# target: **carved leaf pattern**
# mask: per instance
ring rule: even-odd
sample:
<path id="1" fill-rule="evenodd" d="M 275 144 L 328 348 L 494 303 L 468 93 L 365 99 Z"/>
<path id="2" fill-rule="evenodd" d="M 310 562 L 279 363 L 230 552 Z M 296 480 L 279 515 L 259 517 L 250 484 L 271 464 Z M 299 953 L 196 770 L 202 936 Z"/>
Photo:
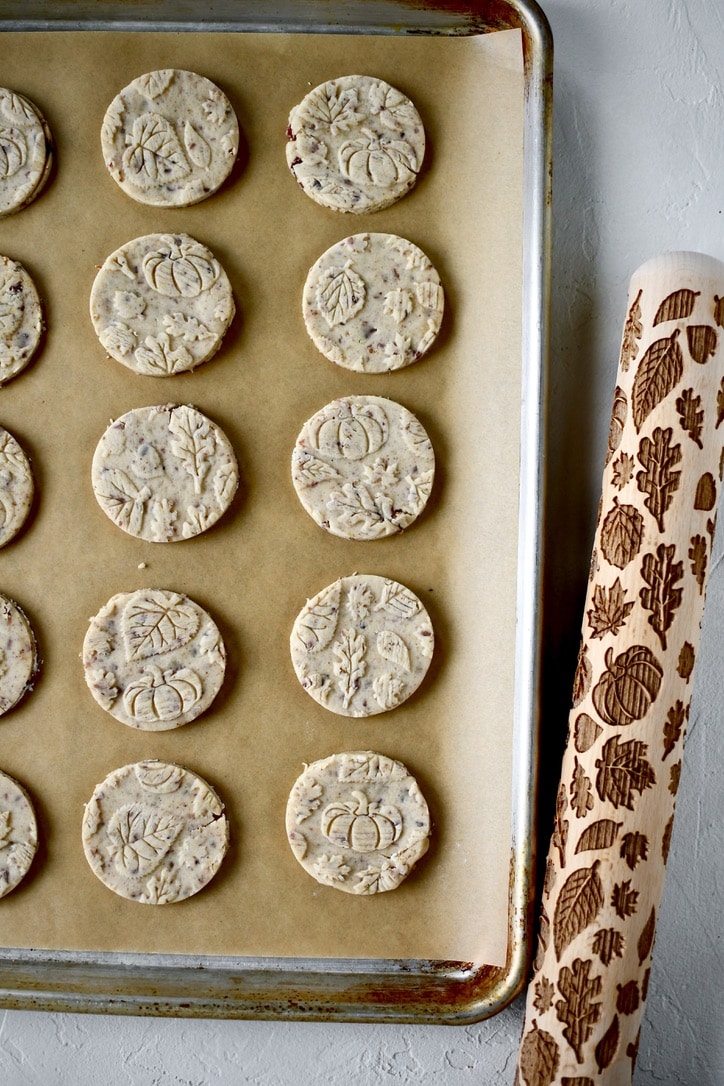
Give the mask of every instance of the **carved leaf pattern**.
<path id="1" fill-rule="evenodd" d="M 675 704 L 669 709 L 664 727 L 664 752 L 662 760 L 666 759 L 670 753 L 674 750 L 682 735 L 688 713 L 688 705 L 686 708 L 681 700 L 677 700 Z"/>
<path id="2" fill-rule="evenodd" d="M 637 943 L 637 948 L 639 960 L 641 966 L 651 952 L 654 943 L 656 924 L 656 912 L 655 907 L 652 907 L 650 914 Z"/>
<path id="3" fill-rule="evenodd" d="M 567 792 L 565 784 L 562 781 L 559 786 L 557 796 L 554 829 L 552 837 L 552 841 L 553 847 L 557 848 L 559 853 L 561 869 L 565 868 L 566 862 L 566 847 L 568 838 L 569 822 L 564 816 L 568 806 Z"/>
<path id="4" fill-rule="evenodd" d="M 152 493 L 146 485 L 140 489 L 127 474 L 119 469 L 110 469 L 103 474 L 103 491 L 99 490 L 99 494 L 117 524 L 136 536 L 140 531 L 145 511 L 145 505 Z"/>
<path id="5" fill-rule="evenodd" d="M 668 295 L 662 302 L 657 311 L 653 322 L 653 326 L 672 320 L 688 319 L 693 311 L 696 299 L 700 293 L 687 288 L 683 288 L 675 291 Z"/>
<path id="6" fill-rule="evenodd" d="M 619 1019 L 615 1014 L 613 1020 L 601 1039 L 596 1046 L 594 1052 L 595 1059 L 600 1073 L 610 1066 L 616 1054 L 618 1047 L 620 1038 Z"/>
<path id="7" fill-rule="evenodd" d="M 179 595 L 150 590 L 143 595 L 134 597 L 122 614 L 121 627 L 129 660 L 145 659 L 188 644 L 194 639 L 199 627 L 199 618 L 194 608 L 188 606 Z"/>
<path id="8" fill-rule="evenodd" d="M 576 854 L 585 851 L 593 851 L 607 849 L 611 847 L 615 841 L 622 824 L 609 819 L 600 819 L 590 824 L 582 833 L 575 850 Z"/>
<path id="9" fill-rule="evenodd" d="M 692 441 L 701 449 L 702 445 L 701 436 L 704 420 L 701 396 L 695 394 L 693 388 L 684 390 L 677 399 L 675 404 L 682 429 L 687 432 Z"/>
<path id="10" fill-rule="evenodd" d="M 689 352 L 694 361 L 703 365 L 708 361 L 709 356 L 716 351 L 717 343 L 717 332 L 713 327 L 705 325 L 688 325 L 686 330 Z"/>
<path id="11" fill-rule="evenodd" d="M 375 610 L 387 610 L 400 617 L 408 619 L 417 614 L 421 607 L 420 601 L 411 591 L 395 582 L 387 580 L 384 585 L 379 603 L 375 606 Z"/>
<path id="12" fill-rule="evenodd" d="M 618 1012 L 622 1014 L 629 1015 L 634 1014 L 639 1007 L 641 1002 L 638 985 L 636 981 L 633 980 L 624 985 L 617 985 L 618 991 L 616 1006 Z"/>
<path id="13" fill-rule="evenodd" d="M 625 920 L 631 916 L 636 912 L 639 894 L 637 890 L 632 889 L 630 880 L 625 880 L 620 883 L 615 885 L 612 894 L 611 904 L 620 919 Z"/>
<path id="14" fill-rule="evenodd" d="M 364 305 L 366 297 L 365 282 L 348 262 L 343 268 L 331 269 L 320 284 L 317 294 L 317 303 L 321 313 L 330 327 L 342 324 L 351 319 Z"/>
<path id="15" fill-rule="evenodd" d="M 671 445 L 673 433 L 672 427 L 664 429 L 657 427 L 653 432 L 651 439 L 643 437 L 638 452 L 638 459 L 644 469 L 636 474 L 638 488 L 646 496 L 644 500 L 646 506 L 656 521 L 660 532 L 664 532 L 664 516 L 670 505 L 675 491 L 679 488 L 681 472 L 675 469 L 682 459 L 680 444 Z"/>
<path id="16" fill-rule="evenodd" d="M 597 770 L 596 787 L 601 800 L 611 802 L 615 809 L 622 806 L 633 811 L 637 792 L 640 795 L 655 784 L 655 775 L 652 767 L 646 758 L 647 744 L 635 739 L 619 743 L 619 736 L 614 736 L 603 746 L 602 757 L 595 762 Z"/>
<path id="17" fill-rule="evenodd" d="M 602 638 L 609 634 L 616 635 L 624 625 L 628 616 L 634 605 L 634 601 L 627 601 L 625 591 L 618 577 L 610 588 L 600 585 L 594 587 L 591 608 L 588 612 L 588 619 L 592 638 Z"/>
<path id="18" fill-rule="evenodd" d="M 389 630 L 379 631 L 377 638 L 377 650 L 380 656 L 397 667 L 405 671 L 410 671 L 411 666 L 410 653 L 403 639 L 396 632 Z"/>
<path id="19" fill-rule="evenodd" d="M 706 537 L 698 534 L 691 538 L 688 556 L 691 562 L 691 570 L 697 582 L 700 594 L 703 594 L 706 578 L 706 574 L 708 562 L 708 545 Z"/>
<path id="20" fill-rule="evenodd" d="M 111 818 L 108 828 L 111 854 L 120 869 L 131 876 L 143 876 L 153 872 L 170 850 L 183 827 L 183 821 L 168 814 L 161 814 L 148 810 L 138 803 L 119 808 Z"/>
<path id="21" fill-rule="evenodd" d="M 366 657 L 367 645 L 364 636 L 360 634 L 356 635 L 351 631 L 343 631 L 340 640 L 332 647 L 336 657 L 334 664 L 334 670 L 338 680 L 338 686 L 343 696 L 343 707 L 347 709 L 359 686 L 359 682 L 366 672 Z"/>
<path id="22" fill-rule="evenodd" d="M 593 953 L 597 954 L 603 965 L 608 967 L 613 959 L 622 957 L 625 944 L 624 936 L 619 930 L 612 928 L 601 928 L 595 933 L 592 944 Z"/>
<path id="23" fill-rule="evenodd" d="M 566 879 L 557 899 L 553 918 L 553 934 L 555 951 L 559 961 L 564 951 L 583 930 L 594 922 L 604 905 L 603 885 L 598 872 L 599 862 L 597 861 L 589 868 L 582 868 L 575 871 Z"/>
<path id="24" fill-rule="evenodd" d="M 191 162 L 201 169 L 205 169 L 211 164 L 212 158 L 212 154 L 211 149 L 208 143 L 199 133 L 189 120 L 186 120 L 184 128 L 184 143 L 186 152 Z"/>
<path id="25" fill-rule="evenodd" d="M 575 749 L 580 753 L 586 753 L 593 745 L 602 732 L 601 726 L 586 713 L 581 713 L 576 719 L 574 726 L 574 741 Z"/>
<path id="26" fill-rule="evenodd" d="M 664 650 L 667 646 L 666 635 L 681 604 L 683 591 L 677 584 L 683 576 L 683 563 L 674 561 L 675 553 L 675 544 L 668 546 L 662 543 L 657 548 L 655 554 L 646 554 L 643 559 L 641 574 L 646 586 L 641 588 L 639 594 L 643 608 L 650 612 L 648 621 L 656 633 Z"/>
<path id="27" fill-rule="evenodd" d="M 676 329 L 671 337 L 660 339 L 651 344 L 642 358 L 634 379 L 631 395 L 632 414 L 636 430 L 640 431 L 646 419 L 676 386 L 681 379 L 684 367 L 683 355 L 678 343 L 679 329 Z"/>
<path id="28" fill-rule="evenodd" d="M 170 412 L 169 429 L 172 435 L 171 450 L 182 462 L 186 471 L 193 480 L 195 493 L 200 494 L 203 482 L 208 472 L 215 447 L 215 439 L 208 420 L 198 412 L 188 407 L 179 407 Z"/>
<path id="29" fill-rule="evenodd" d="M 317 597 L 313 606 L 308 606 L 304 609 L 295 625 L 294 634 L 308 652 L 314 652 L 325 648 L 332 641 L 337 625 L 341 593 L 341 583 L 337 581 L 331 585 Z"/>
<path id="30" fill-rule="evenodd" d="M 578 818 L 584 818 L 594 805 L 591 783 L 576 757 L 573 778 L 570 785 L 571 801 L 571 806 Z"/>
<path id="31" fill-rule="evenodd" d="M 601 527 L 600 542 L 602 555 L 608 563 L 620 569 L 625 568 L 637 555 L 641 546 L 643 535 L 643 516 L 634 505 L 620 504 L 615 498 L 613 506 L 604 519 Z"/>
<path id="32" fill-rule="evenodd" d="M 639 862 L 645 861 L 648 857 L 648 839 L 646 835 L 635 831 L 631 831 L 623 836 L 620 849 L 620 855 L 625 861 L 630 870 L 634 871 Z"/>
<path id="33" fill-rule="evenodd" d="M 540 1013 L 545 1014 L 552 1007 L 555 994 L 555 986 L 547 977 L 540 977 L 535 984 L 535 996 L 533 1004 Z"/>
<path id="34" fill-rule="evenodd" d="M 575 958 L 570 968 L 562 967 L 558 981 L 558 988 L 563 998 L 556 1002 L 557 1017 L 564 1025 L 563 1034 L 574 1051 L 579 1064 L 583 1062 L 583 1047 L 591 1035 L 601 1013 L 601 1003 L 594 1000 L 601 994 L 602 980 L 600 976 L 590 976 L 593 961 Z"/>
<path id="35" fill-rule="evenodd" d="M 550 1086 L 554 1081 L 558 1069 L 560 1057 L 558 1046 L 552 1035 L 538 1027 L 534 1020 L 531 1027 L 524 1037 L 521 1046 L 519 1064 L 523 1082 L 526 1086 Z"/>
<path id="36" fill-rule="evenodd" d="M 640 303 L 642 294 L 640 289 L 629 310 L 624 327 L 622 347 L 620 361 L 620 368 L 622 372 L 627 372 L 632 361 L 636 358 L 639 348 L 638 342 L 643 334 L 642 315 Z"/>
<path id="37" fill-rule="evenodd" d="M 183 780 L 184 772 L 181 767 L 164 763 L 157 763 L 152 761 L 137 763 L 135 770 L 135 775 L 138 782 L 145 790 L 160 794 L 168 794 L 178 790 Z"/>
<path id="38" fill-rule="evenodd" d="M 172 124 L 159 114 L 154 112 L 147 112 L 135 118 L 129 144 L 123 155 L 123 164 L 125 169 L 139 186 L 144 187 L 160 181 L 170 182 L 177 181 L 189 174 L 190 168 Z"/>
<path id="39" fill-rule="evenodd" d="M 693 671 L 695 660 L 695 655 L 693 647 L 689 642 L 685 642 L 680 651 L 679 658 L 677 664 L 677 672 L 684 681 L 688 682 Z"/>

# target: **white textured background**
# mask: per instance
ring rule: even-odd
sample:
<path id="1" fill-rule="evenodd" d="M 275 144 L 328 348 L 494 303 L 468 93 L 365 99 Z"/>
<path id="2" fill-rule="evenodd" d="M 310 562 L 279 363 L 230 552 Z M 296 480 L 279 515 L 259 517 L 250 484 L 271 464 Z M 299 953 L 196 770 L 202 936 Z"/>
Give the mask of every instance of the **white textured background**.
<path id="1" fill-rule="evenodd" d="M 667 249 L 698 249 L 724 260 L 724 0 L 545 0 L 555 42 L 555 183 L 549 458 L 549 529 L 546 585 L 545 688 L 542 746 L 541 843 L 546 849 L 574 667 L 628 281 L 641 262 Z M 0 1085 L 5 1086 L 257 1086 L 357 1086 L 422 1083 L 462 1086 L 511 1085 L 523 1010 L 521 999 L 491 1020 L 469 1028 L 386 1027 L 258 1022 L 205 1022 L 0 1012 Z M 723 1086 L 724 1080 L 724 543 L 721 529 L 716 543 L 664 902 L 661 911 L 635 1085 Z"/>

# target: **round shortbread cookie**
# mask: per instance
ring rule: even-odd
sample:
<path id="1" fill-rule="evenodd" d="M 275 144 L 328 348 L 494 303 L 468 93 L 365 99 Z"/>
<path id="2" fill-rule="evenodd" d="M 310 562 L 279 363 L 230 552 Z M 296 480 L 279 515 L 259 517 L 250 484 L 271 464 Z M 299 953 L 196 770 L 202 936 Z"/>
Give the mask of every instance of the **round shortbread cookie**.
<path id="1" fill-rule="evenodd" d="M 23 526 L 32 508 L 34 492 L 34 479 L 29 459 L 17 440 L 4 428 L 0 427 L 0 547 L 5 546 L 16 536 Z"/>
<path id="2" fill-rule="evenodd" d="M 132 536 L 152 542 L 174 542 L 194 537 L 212 527 L 230 506 L 238 487 L 239 478 L 236 457 L 229 441 L 221 428 L 192 406 L 168 404 L 132 409 L 113 422 L 101 437 L 93 456 L 91 476 L 93 490 L 100 507 L 116 525 Z"/>
<path id="3" fill-rule="evenodd" d="M 317 882 L 348 893 L 368 895 L 396 889 L 428 849 L 430 832 L 429 809 L 416 781 L 401 762 L 370 750 L 336 754 L 308 765 L 296 782 L 289 796 L 286 813 L 287 836 L 294 855 L 301 865 Z"/>
<path id="4" fill-rule="evenodd" d="M 292 456 L 292 476 L 294 487 L 303 506 L 316 523 L 332 534 L 346 539 L 362 541 L 377 539 L 403 531 L 423 512 L 433 485 L 435 462 L 434 452 L 428 435 L 416 417 L 403 406 L 391 400 L 374 396 L 351 396 L 330 402 L 305 423 L 297 439 Z"/>
<path id="5" fill-rule="evenodd" d="M 106 166 L 111 176 L 125 193 L 140 203 L 160 207 L 183 207 L 200 202 L 217 191 L 230 174 L 238 154 L 240 133 L 236 115 L 226 95 L 211 80 L 192 72 L 174 69 L 164 69 L 147 73 L 133 80 L 113 99 L 106 112 L 101 130 L 101 144 Z"/>
<path id="6" fill-rule="evenodd" d="M 425 131 L 417 109 L 403 93 L 382 80 L 362 75 L 350 75 L 325 82 L 311 91 L 291 110 L 287 132 L 287 164 L 303 191 L 317 203 L 337 211 L 361 213 L 383 209 L 398 200 L 414 186 L 423 163 L 425 148 Z"/>
<path id="7" fill-rule="evenodd" d="M 413 243 L 396 235 L 381 233 L 362 233 L 345 238 L 323 253 L 309 271 L 303 291 L 303 314 L 306 328 L 318 351 L 341 367 L 358 372 L 379 373 L 400 369 L 420 359 L 434 343 L 441 326 L 444 304 L 444 295 L 439 275 L 426 255 Z"/>
<path id="8" fill-rule="evenodd" d="M 35 284 L 26 270 L 19 262 L 4 256 L 0 256 L 0 385 L 4 384 L 23 370 L 31 360 L 40 343 L 44 327 L 42 306 Z"/>
<path id="9" fill-rule="evenodd" d="M 177 728 L 194 720 L 207 710 L 223 685 L 226 661 L 225 646 L 217 626 L 205 610 L 184 594 L 164 589 L 140 589 L 113 596 L 91 620 L 83 644 L 82 659 L 86 683 L 98 704 L 121 723 L 145 731 L 159 731 Z"/>
<path id="10" fill-rule="evenodd" d="M 33 689 L 39 669 L 39 660 L 36 638 L 29 620 L 20 606 L 8 597 L 0 594 L 0 716 L 13 708 Z"/>
<path id="11" fill-rule="evenodd" d="M 372 716 L 395 708 L 411 696 L 427 674 L 434 650 L 433 628 L 425 607 L 413 592 L 398 582 L 380 576 L 355 574 L 337 580 L 307 601 L 294 622 L 290 639 L 290 650 L 294 670 L 303 688 L 323 707 L 339 715 L 358 718 Z"/>
<path id="12" fill-rule="evenodd" d="M 17 887 L 29 871 L 37 849 L 38 839 L 36 819 L 32 802 L 27 792 L 15 779 L 0 771 L 0 899 Z"/>
<path id="13" fill-rule="evenodd" d="M 85 809 L 82 824 L 82 840 L 86 858 L 93 872 L 104 885 L 119 896 L 145 904 L 160 905 L 185 900 L 200 891 L 216 874 L 228 848 L 229 831 L 222 801 L 206 781 L 190 770 L 174 764 L 149 760 L 124 766 L 112 772 L 95 789 Z"/>
<path id="14" fill-rule="evenodd" d="M 22 210 L 40 194 L 50 174 L 53 158 L 53 142 L 47 122 L 36 105 L 23 95 L 5 88 L 0 88 L 0 217 Z"/>
<path id="15" fill-rule="evenodd" d="M 109 256 L 98 271 L 90 294 L 90 315 L 96 334 L 109 355 L 135 372 L 143 375 L 165 377 L 193 370 L 216 353 L 235 313 L 235 305 L 231 285 L 225 271 L 209 249 L 188 235 L 152 234 L 129 241 Z"/>

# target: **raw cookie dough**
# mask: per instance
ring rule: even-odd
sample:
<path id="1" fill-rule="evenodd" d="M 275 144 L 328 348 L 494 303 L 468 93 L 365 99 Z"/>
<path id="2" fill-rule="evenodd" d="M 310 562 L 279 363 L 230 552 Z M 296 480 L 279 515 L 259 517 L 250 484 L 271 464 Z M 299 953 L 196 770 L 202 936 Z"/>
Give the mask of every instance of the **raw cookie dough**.
<path id="1" fill-rule="evenodd" d="M 0 256 L 0 385 L 4 384 L 23 370 L 31 360 L 39 345 L 44 327 L 42 307 L 36 287 L 27 271 L 20 263 L 5 256 Z"/>
<path id="2" fill-rule="evenodd" d="M 25 208 L 39 195 L 49 177 L 53 158 L 53 145 L 50 130 L 42 114 L 36 105 L 23 95 L 5 88 L 0 88 L 0 218 Z"/>
<path id="3" fill-rule="evenodd" d="M 0 594 L 0 716 L 12 709 L 33 689 L 39 668 L 39 661 L 36 638 L 29 620 L 19 605 L 7 597 Z"/>
<path id="4" fill-rule="evenodd" d="M 4 428 L 0 427 L 0 547 L 5 546 L 16 536 L 24 524 L 32 508 L 34 492 L 34 481 L 31 467 L 27 456 L 17 440 Z"/>
<path id="5" fill-rule="evenodd" d="M 308 600 L 295 620 L 290 639 L 291 658 L 298 679 L 305 690 L 324 708 L 347 717 L 367 717 L 393 709 L 412 695 L 427 673 L 434 650 L 434 635 L 429 615 L 418 597 L 401 583 L 380 576 L 355 574 L 339 579 Z"/>
<path id="6" fill-rule="evenodd" d="M 414 186 L 423 162 L 425 150 L 425 134 L 422 121 L 413 103 L 401 92 L 384 81 L 363 75 L 352 75 L 329 80 L 314 89 L 290 112 L 286 148 L 288 166 L 305 193 L 322 206 L 343 212 L 363 213 L 383 209 L 398 200 Z"/>
<path id="7" fill-rule="evenodd" d="M 152 542 L 173 542 L 193 537 L 209 529 L 228 509 L 236 492 L 239 480 L 237 462 L 229 440 L 218 426 L 192 406 L 168 404 L 132 409 L 111 424 L 100 439 L 93 456 L 91 476 L 94 493 L 101 508 L 116 525 L 132 536 Z"/>
<path id="8" fill-rule="evenodd" d="M 239 125 L 231 104 L 219 87 L 203 76 L 184 70 L 164 69 L 147 73 L 135 79 L 116 96 L 107 109 L 101 129 L 101 144 L 106 166 L 110 174 L 124 192 L 138 202 L 158 207 L 184 207 L 206 199 L 219 189 L 233 168 L 239 150 Z"/>
<path id="9" fill-rule="evenodd" d="M 25 789 L 13 778 L 0 771 L 0 899 L 18 886 L 29 870 L 36 852 L 38 841 L 36 818 L 31 800 Z"/>
<path id="10" fill-rule="evenodd" d="M 309 271 L 303 293 L 303 314 L 306 328 L 317 349 L 330 360 L 349 370 L 370 373 L 388 372 L 402 368 L 420 359 L 432 345 L 440 331 L 445 298 L 439 276 L 428 257 L 413 243 L 395 235 L 383 233 L 362 233 L 345 238 L 324 252 Z"/>
<path id="11" fill-rule="evenodd" d="M 434 452 L 428 435 L 416 417 L 402 405 L 385 398 L 373 396 L 350 396 L 328 403 L 305 423 L 297 439 L 292 456 L 292 481 L 302 505 L 316 523 L 333 535 L 352 540 L 373 540 L 397 533 L 409 526 L 424 510 L 432 488 L 435 464 Z"/>
<path id="12" fill-rule="evenodd" d="M 191 771 L 178 765 L 149 760 L 125 766 L 112 772 L 95 789 L 85 809 L 82 824 L 82 840 L 86 858 L 93 872 L 103 884 L 119 896 L 145 904 L 160 905 L 184 900 L 201 890 L 216 874 L 228 847 L 229 831 L 223 803 L 208 783 Z"/>
<path id="13" fill-rule="evenodd" d="M 164 377 L 191 371 L 216 353 L 235 313 L 232 289 L 224 269 L 208 248 L 186 234 L 152 234 L 129 241 L 109 256 L 96 274 L 90 297 L 90 315 L 96 334 L 109 355 L 136 373 Z"/>
<path id="14" fill-rule="evenodd" d="M 407 876 L 416 862 L 426 853 L 429 844 L 430 820 L 428 806 L 416 782 L 403 764 L 384 755 L 369 751 L 338 753 L 309 765 L 297 780 L 289 797 L 286 814 L 287 836 L 294 855 L 305 870 L 320 883 L 348 893 L 367 895 L 395 889 Z"/>
<path id="15" fill-rule="evenodd" d="M 157 731 L 173 729 L 193 721 L 208 708 L 221 688 L 225 672 L 226 656 L 225 647 L 218 628 L 206 611 L 184 594 L 164 589 L 141 589 L 113 596 L 90 622 L 83 644 L 82 659 L 86 683 L 98 704 L 120 722 L 143 731 Z"/>

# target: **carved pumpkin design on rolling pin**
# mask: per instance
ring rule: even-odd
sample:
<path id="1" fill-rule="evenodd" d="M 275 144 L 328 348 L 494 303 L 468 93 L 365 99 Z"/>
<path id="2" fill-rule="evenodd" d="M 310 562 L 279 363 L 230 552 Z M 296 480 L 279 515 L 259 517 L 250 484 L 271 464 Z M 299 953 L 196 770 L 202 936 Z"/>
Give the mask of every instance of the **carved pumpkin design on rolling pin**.
<path id="1" fill-rule="evenodd" d="M 724 408 L 724 357 L 719 329 L 724 326 L 724 265 L 700 254 L 677 253 L 649 261 L 632 278 L 620 357 L 573 701 L 540 912 L 539 940 L 519 1057 L 516 1086 L 624 1086 L 632 1074 L 648 985 L 657 914 L 671 837 L 696 652 L 721 479 Z"/>

